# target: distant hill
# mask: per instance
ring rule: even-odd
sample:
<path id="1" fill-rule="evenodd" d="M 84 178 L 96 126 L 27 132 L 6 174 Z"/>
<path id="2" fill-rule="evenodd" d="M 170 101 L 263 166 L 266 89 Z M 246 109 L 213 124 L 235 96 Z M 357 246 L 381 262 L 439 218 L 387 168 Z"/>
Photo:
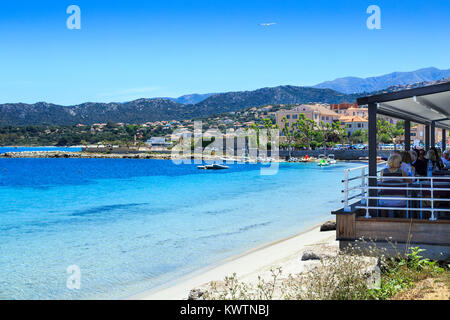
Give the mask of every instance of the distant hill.
<path id="1" fill-rule="evenodd" d="M 109 121 L 129 123 L 144 123 L 150 121 L 191 119 L 210 116 L 222 113 L 235 111 L 252 106 L 260 106 L 268 104 L 286 104 L 316 102 L 337 103 L 345 101 L 354 102 L 360 95 L 347 95 L 328 89 L 288 86 L 280 86 L 272 88 L 264 88 L 252 91 L 232 92 L 211 95 L 210 97 L 196 104 L 183 104 L 170 100 L 161 98 L 155 99 L 141 99 L 124 103 L 85 103 L 73 106 L 60 106 L 43 102 L 33 104 L 13 103 L 0 105 L 0 125 L 30 125 L 47 124 L 68 125 L 80 123 L 84 124 L 103 123 Z"/>
<path id="2" fill-rule="evenodd" d="M 196 104 L 210 97 L 211 96 L 217 94 L 215 93 L 208 93 L 206 94 L 190 94 L 181 96 L 177 98 L 165 98 L 181 104 Z"/>
<path id="3" fill-rule="evenodd" d="M 199 116 L 207 116 L 216 113 L 221 113 L 235 111 L 252 106 L 260 106 L 270 104 L 295 104 L 317 102 L 330 103 L 353 102 L 361 95 L 348 95 L 329 89 L 320 89 L 307 87 L 287 86 L 277 86 L 279 87 L 264 88 L 251 91 L 232 92 L 217 94 L 210 97 L 197 104 L 192 107 Z"/>
<path id="4" fill-rule="evenodd" d="M 63 125 L 103 123 L 108 121 L 132 123 L 143 123 L 161 118 L 168 119 L 172 118 L 174 119 L 184 116 L 184 105 L 165 99 L 140 99 L 131 102 L 123 103 L 85 103 L 73 106 L 60 106 L 41 102 L 34 104 L 26 104 L 20 103 L 0 105 L 0 125 L 27 125 L 50 124 Z"/>
<path id="5" fill-rule="evenodd" d="M 428 86 L 433 85 L 441 84 L 443 83 L 450 82 L 450 77 L 445 79 L 434 81 L 427 81 L 404 85 L 397 85 L 389 87 L 388 88 L 371 93 L 371 95 L 376 95 L 406 90 L 411 89 Z"/>
<path id="6" fill-rule="evenodd" d="M 450 77 L 450 70 L 442 70 L 432 67 L 409 72 L 396 72 L 376 77 L 365 78 L 349 77 L 341 78 L 331 81 L 327 81 L 314 86 L 316 88 L 327 88 L 349 94 L 353 93 L 374 92 L 382 90 L 389 87 L 401 85 L 406 85 L 414 83 L 427 82 L 439 80 Z"/>

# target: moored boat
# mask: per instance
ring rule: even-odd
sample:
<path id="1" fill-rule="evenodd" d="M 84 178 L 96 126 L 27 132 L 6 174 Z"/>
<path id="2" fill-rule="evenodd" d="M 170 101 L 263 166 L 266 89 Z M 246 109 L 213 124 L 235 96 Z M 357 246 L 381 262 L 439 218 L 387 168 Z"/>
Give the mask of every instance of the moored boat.
<path id="1" fill-rule="evenodd" d="M 329 165 L 329 161 L 328 163 L 327 158 L 325 154 L 320 154 L 317 160 L 318 164 L 318 166 L 327 166 Z"/>
<path id="2" fill-rule="evenodd" d="M 329 166 L 330 164 L 326 159 L 322 159 L 318 162 L 318 166 L 322 166 L 321 167 L 325 166 Z"/>
<path id="3" fill-rule="evenodd" d="M 327 158 L 328 159 L 326 159 L 329 164 L 335 164 L 338 162 L 335 159 L 335 155 L 333 154 L 329 154 Z"/>
<path id="4" fill-rule="evenodd" d="M 228 169 L 229 167 L 224 165 L 218 164 L 212 164 L 208 165 L 198 166 L 198 169 L 209 170 L 215 170 Z"/>
<path id="5" fill-rule="evenodd" d="M 310 162 L 312 160 L 310 156 L 308 155 L 306 155 L 300 159 L 300 162 Z"/>

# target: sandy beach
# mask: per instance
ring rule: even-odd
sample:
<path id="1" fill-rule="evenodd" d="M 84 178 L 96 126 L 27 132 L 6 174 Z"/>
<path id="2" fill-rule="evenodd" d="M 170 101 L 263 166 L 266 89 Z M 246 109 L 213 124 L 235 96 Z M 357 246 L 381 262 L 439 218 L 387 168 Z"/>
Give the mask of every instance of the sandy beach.
<path id="1" fill-rule="evenodd" d="M 312 250 L 327 253 L 331 251 L 335 253 L 338 249 L 338 242 L 334 240 L 336 236 L 335 231 L 327 231 L 321 232 L 319 224 L 294 236 L 255 248 L 240 255 L 232 257 L 217 264 L 188 275 L 174 283 L 139 294 L 128 299 L 155 300 L 180 300 L 187 299 L 190 290 L 203 286 L 212 281 L 218 281 L 223 280 L 225 276 L 229 276 L 236 272 L 239 279 L 246 282 L 252 282 L 256 280 L 258 275 L 265 277 L 270 273 L 270 269 L 281 267 L 286 274 L 290 273 L 295 274 L 303 271 L 309 261 L 301 262 L 302 253 L 308 250 Z"/>

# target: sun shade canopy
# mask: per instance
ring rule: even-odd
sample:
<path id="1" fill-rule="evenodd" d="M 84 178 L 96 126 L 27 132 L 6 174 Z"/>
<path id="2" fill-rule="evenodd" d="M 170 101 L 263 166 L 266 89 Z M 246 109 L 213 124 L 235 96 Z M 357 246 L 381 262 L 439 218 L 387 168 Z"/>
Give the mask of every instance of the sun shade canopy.
<path id="1" fill-rule="evenodd" d="M 450 129 L 450 82 L 446 83 L 389 93 L 364 97 L 357 100 L 359 105 L 364 105 L 375 104 L 377 107 L 377 113 L 395 118 L 407 120 L 427 125 L 434 123 L 435 126 L 443 129 Z"/>

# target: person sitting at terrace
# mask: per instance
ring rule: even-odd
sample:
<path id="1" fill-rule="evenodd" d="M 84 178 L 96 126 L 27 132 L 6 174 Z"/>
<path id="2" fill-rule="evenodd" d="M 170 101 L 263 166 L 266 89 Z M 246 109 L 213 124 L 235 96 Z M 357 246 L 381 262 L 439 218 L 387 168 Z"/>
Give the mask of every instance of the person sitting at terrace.
<path id="1" fill-rule="evenodd" d="M 416 176 L 427 176 L 427 161 L 425 158 L 425 150 L 421 149 L 416 153 L 418 153 L 418 157 L 414 163 L 413 162 L 414 169 L 415 167 Z"/>
<path id="2" fill-rule="evenodd" d="M 395 150 L 391 152 L 390 157 L 393 155 L 399 155 L 401 159 L 402 157 L 402 152 L 399 150 Z M 389 168 L 389 161 L 388 161 L 385 166 L 385 168 Z"/>
<path id="3" fill-rule="evenodd" d="M 402 157 L 397 153 L 392 153 L 387 162 L 388 167 L 384 168 L 381 172 L 380 182 L 399 182 L 397 183 L 405 182 L 409 182 L 407 181 L 402 181 L 404 180 L 397 177 L 403 177 L 407 176 L 407 173 L 401 169 Z"/>
<path id="4" fill-rule="evenodd" d="M 440 149 L 438 148 L 430 148 L 435 151 L 436 157 L 436 163 L 439 170 L 443 170 L 444 168 L 444 164 L 442 160 L 442 153 Z"/>
<path id="5" fill-rule="evenodd" d="M 443 156 L 441 159 L 443 163 L 445 168 L 449 168 L 450 166 L 450 160 L 449 151 L 444 151 Z"/>
<path id="6" fill-rule="evenodd" d="M 414 166 L 415 161 L 416 162 L 418 155 L 417 157 L 417 152 L 415 150 L 411 150 L 409 151 L 408 151 L 411 157 L 411 166 Z"/>
<path id="7" fill-rule="evenodd" d="M 415 176 L 415 170 L 413 166 L 411 164 L 413 161 L 410 152 L 404 151 L 402 155 L 402 162 L 400 168 L 401 170 L 405 172 L 407 176 L 411 177 Z"/>
<path id="8" fill-rule="evenodd" d="M 441 170 L 441 166 L 439 162 L 438 160 L 437 162 L 438 156 L 437 158 L 437 153 L 435 148 L 430 148 L 430 149 L 427 153 L 426 158 L 429 162 L 431 160 L 433 167 L 433 171 Z"/>
<path id="9" fill-rule="evenodd" d="M 384 168 L 381 172 L 380 183 L 386 183 L 384 182 L 392 183 L 396 185 L 411 182 L 410 179 L 401 179 L 407 175 L 406 172 L 401 169 L 402 157 L 398 154 L 391 154 L 388 160 L 389 168 Z M 380 199 L 378 202 L 379 205 L 383 207 L 403 207 L 407 206 L 407 200 L 389 199 Z M 406 193 L 398 190 L 381 190 L 378 196 L 395 197 L 405 197 Z M 380 216 L 385 217 L 391 217 L 400 216 L 405 213 L 401 210 L 397 210 L 387 209 L 385 210 L 380 210 Z"/>

